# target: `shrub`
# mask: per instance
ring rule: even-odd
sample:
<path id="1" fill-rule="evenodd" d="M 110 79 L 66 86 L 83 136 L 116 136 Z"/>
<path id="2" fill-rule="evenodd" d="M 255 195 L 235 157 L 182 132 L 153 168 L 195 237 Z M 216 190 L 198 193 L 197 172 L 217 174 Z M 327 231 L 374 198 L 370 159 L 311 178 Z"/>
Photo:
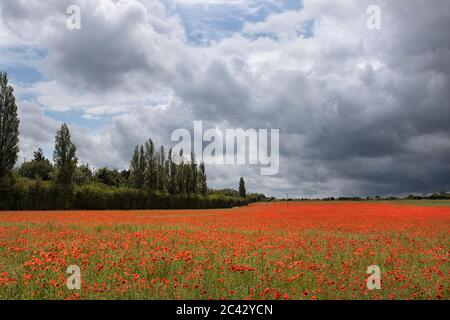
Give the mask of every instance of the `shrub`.
<path id="1" fill-rule="evenodd" d="M 194 195 L 171 195 L 164 193 L 152 193 L 137 189 L 122 187 L 113 187 L 94 183 L 73 187 L 67 187 L 40 180 L 32 180 L 21 177 L 17 177 L 8 181 L 0 182 L 0 210 L 67 210 L 71 209 L 88 210 L 130 210 L 153 209 L 198 209 L 229 208 L 248 204 L 248 200 L 244 198 L 214 194 L 206 196 Z"/>

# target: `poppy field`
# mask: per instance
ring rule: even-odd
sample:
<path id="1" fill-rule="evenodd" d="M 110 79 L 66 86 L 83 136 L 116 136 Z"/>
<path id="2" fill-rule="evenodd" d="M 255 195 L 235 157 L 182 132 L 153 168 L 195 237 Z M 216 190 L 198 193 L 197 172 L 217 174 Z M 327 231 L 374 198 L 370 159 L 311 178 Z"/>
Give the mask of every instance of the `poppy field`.
<path id="1" fill-rule="evenodd" d="M 220 210 L 118 211 L 0 212 L 0 299 L 446 299 L 450 298 L 449 257 L 450 206 L 419 205 L 408 203 L 348 202 L 275 202 L 253 204 L 247 207 Z M 380 266 L 381 273 L 381 289 L 369 290 L 367 286 L 367 268 L 372 265 Z M 70 290 L 66 284 L 68 278 L 67 267 L 73 265 L 80 266 L 81 290 Z"/>

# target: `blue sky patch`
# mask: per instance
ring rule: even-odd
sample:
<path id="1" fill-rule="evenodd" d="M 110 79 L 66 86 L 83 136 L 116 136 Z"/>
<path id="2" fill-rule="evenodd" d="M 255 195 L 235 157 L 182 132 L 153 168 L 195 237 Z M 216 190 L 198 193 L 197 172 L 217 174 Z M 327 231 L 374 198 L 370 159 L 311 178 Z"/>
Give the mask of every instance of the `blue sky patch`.
<path id="1" fill-rule="evenodd" d="M 270 1 L 249 1 L 245 5 L 239 4 L 226 4 L 184 3 L 171 0 L 165 0 L 169 12 L 179 15 L 185 28 L 188 40 L 191 44 L 201 46 L 210 44 L 214 42 L 230 36 L 235 33 L 241 31 L 246 22 L 254 22 L 264 21 L 269 15 L 291 10 L 299 10 L 302 6 L 300 0 L 281 0 L 276 2 Z"/>
<path id="2" fill-rule="evenodd" d="M 24 65 L 20 66 L 1 66 L 0 69 L 8 74 L 8 77 L 11 82 L 26 84 L 32 84 L 44 80 L 44 76 L 37 70 L 37 68 Z"/>
<path id="3" fill-rule="evenodd" d="M 85 113 L 81 111 L 72 111 L 60 112 L 47 110 L 43 112 L 45 115 L 54 119 L 58 121 L 73 125 L 74 125 L 91 129 L 96 129 L 110 122 L 110 116 L 106 115 L 102 115 L 101 118 L 97 118 L 89 119 L 84 117 Z"/>

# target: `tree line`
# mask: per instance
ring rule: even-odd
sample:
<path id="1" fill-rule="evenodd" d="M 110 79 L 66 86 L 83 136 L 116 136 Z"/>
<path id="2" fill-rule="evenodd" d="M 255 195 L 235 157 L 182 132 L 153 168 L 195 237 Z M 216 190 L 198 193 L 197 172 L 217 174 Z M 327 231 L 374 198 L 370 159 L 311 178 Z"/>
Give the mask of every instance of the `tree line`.
<path id="1" fill-rule="evenodd" d="M 187 160 L 182 149 L 178 154 L 174 154 L 170 148 L 167 154 L 163 145 L 157 151 L 152 140 L 150 139 L 143 145 L 135 147 L 130 167 L 130 181 L 132 186 L 137 189 L 144 189 L 151 191 L 167 192 L 172 195 L 177 194 L 196 194 L 207 195 L 207 185 L 205 167 L 203 162 L 197 165 L 193 152 Z"/>
<path id="2" fill-rule="evenodd" d="M 64 123 L 56 133 L 53 157 L 53 164 L 45 157 L 42 149 L 35 150 L 32 161 L 24 161 L 20 167 L 15 168 L 19 151 L 19 121 L 13 87 L 9 86 L 6 73 L 0 73 L 0 210 L 69 209 L 167 209 L 232 207 L 247 204 L 248 201 L 240 186 L 240 197 L 215 193 L 208 195 L 207 178 L 204 163 L 197 164 L 193 152 L 188 156 L 181 151 L 175 154 L 170 148 L 166 153 L 164 146 L 157 148 L 152 140 L 148 139 L 143 145 L 136 146 L 132 156 L 129 170 L 110 169 L 106 167 L 93 171 L 87 163 L 79 165 L 75 145 L 72 141 L 68 126 Z"/>

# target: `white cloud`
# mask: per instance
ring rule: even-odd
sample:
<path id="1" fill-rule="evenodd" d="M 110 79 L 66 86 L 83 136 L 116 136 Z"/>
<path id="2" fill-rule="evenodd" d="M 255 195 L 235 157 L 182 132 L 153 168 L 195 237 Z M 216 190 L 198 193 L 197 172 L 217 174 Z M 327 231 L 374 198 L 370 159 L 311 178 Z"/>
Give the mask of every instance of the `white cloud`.
<path id="1" fill-rule="evenodd" d="M 242 31 L 244 33 L 259 34 L 257 33 L 263 34 L 290 35 L 295 36 L 297 30 L 301 28 L 301 24 L 307 21 L 307 17 L 301 12 L 297 11 L 288 11 L 278 14 L 270 15 L 265 21 L 254 23 L 246 22 Z"/>
<path id="2" fill-rule="evenodd" d="M 419 1 L 376 1 L 382 9 L 382 30 L 372 31 L 366 28 L 366 9 L 371 1 L 304 0 L 302 10 L 276 13 L 259 22 L 246 22 L 242 31 L 204 47 L 194 47 L 186 39 L 183 23 L 177 15 L 169 14 L 159 1 L 122 1 L 76 1 L 82 5 L 82 30 L 77 33 L 65 29 L 63 9 L 68 1 L 29 2 L 27 7 L 23 1 L 1 3 L 0 23 L 7 28 L 0 30 L 0 46 L 15 46 L 14 38 L 29 46 L 39 46 L 48 50 L 48 56 L 38 63 L 45 80 L 19 90 L 37 95 L 35 103 L 42 110 L 81 112 L 87 119 L 112 119 L 95 130 L 75 126 L 74 138 L 79 146 L 80 157 L 96 166 L 126 167 L 133 146 L 149 137 L 166 144 L 173 128 L 191 128 L 193 120 L 203 120 L 212 125 L 250 128 L 279 128 L 282 134 L 281 167 L 279 176 L 264 181 L 253 168 L 209 168 L 212 186 L 231 186 L 237 175 L 243 175 L 266 192 L 278 194 L 315 195 L 421 191 L 429 184 L 437 188 L 448 186 L 442 177 L 450 177 L 449 145 L 441 142 L 448 137 L 449 101 L 450 44 L 448 38 L 449 12 Z M 42 124 L 26 117 L 25 123 L 53 132 L 56 122 L 44 116 Z M 425 162 L 423 155 L 428 151 L 427 142 L 436 148 L 439 156 Z M 29 151 L 35 133 L 24 130 L 23 134 Z M 426 169 L 441 166 L 443 174 L 427 174 Z M 189 1 L 193 4 L 222 4 L 223 1 Z M 312 21 L 311 36 L 305 37 L 305 24 Z M 449 8 L 447 1 L 438 1 L 441 7 Z M 35 141 L 39 143 L 49 137 L 48 133 Z M 16 32 L 12 26 L 17 26 L 28 32 Z M 234 1 L 235 6 L 248 6 Z"/>

